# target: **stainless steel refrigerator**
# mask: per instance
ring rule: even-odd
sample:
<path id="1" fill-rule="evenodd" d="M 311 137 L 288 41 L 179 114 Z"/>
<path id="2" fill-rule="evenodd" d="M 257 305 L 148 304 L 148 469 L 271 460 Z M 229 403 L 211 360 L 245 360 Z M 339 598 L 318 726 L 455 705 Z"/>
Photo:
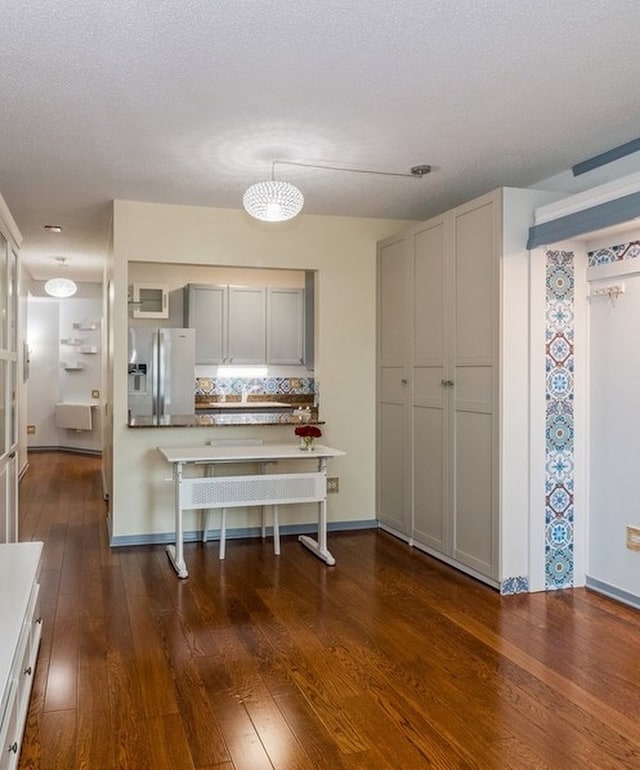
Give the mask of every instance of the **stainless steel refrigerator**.
<path id="1" fill-rule="evenodd" d="M 131 417 L 142 416 L 164 417 L 172 415 L 190 415 L 194 413 L 195 390 L 195 330 L 187 328 L 159 328 L 129 327 L 128 391 L 128 408 Z"/>

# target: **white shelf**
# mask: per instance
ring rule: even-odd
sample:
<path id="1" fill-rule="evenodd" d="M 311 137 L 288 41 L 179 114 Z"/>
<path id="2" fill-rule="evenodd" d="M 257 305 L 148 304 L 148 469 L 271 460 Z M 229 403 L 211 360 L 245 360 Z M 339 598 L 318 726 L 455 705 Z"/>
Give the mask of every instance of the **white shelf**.
<path id="1" fill-rule="evenodd" d="M 80 348 L 79 352 L 82 354 L 88 355 L 92 355 L 97 354 L 98 350 L 97 346 L 86 345 L 82 345 Z"/>
<path id="2" fill-rule="evenodd" d="M 73 324 L 73 328 L 77 330 L 84 331 L 94 331 L 98 329 L 98 322 L 77 322 Z"/>

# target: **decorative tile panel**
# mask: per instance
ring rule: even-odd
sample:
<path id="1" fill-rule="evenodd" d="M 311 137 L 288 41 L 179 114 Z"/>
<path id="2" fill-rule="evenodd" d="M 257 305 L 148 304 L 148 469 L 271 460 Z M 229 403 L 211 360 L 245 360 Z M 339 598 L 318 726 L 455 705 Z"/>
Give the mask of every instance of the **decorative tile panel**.
<path id="1" fill-rule="evenodd" d="M 258 377 L 254 378 L 240 377 L 227 378 L 199 377 L 196 380 L 196 396 L 222 395 L 237 396 L 241 395 L 243 388 L 252 388 L 252 396 L 261 395 L 315 395 L 315 379 L 311 377 Z"/>
<path id="2" fill-rule="evenodd" d="M 500 591 L 501 595 L 511 595 L 521 593 L 529 593 L 529 585 L 528 578 L 524 576 L 517 576 L 504 579 L 501 584 Z"/>
<path id="3" fill-rule="evenodd" d="M 546 441 L 545 488 L 545 588 L 551 590 L 572 587 L 574 578 L 574 360 L 574 293 L 575 283 L 574 256 L 573 252 L 549 250 L 546 254 L 546 342 L 545 355 L 546 389 L 545 434 Z"/>
<path id="4" fill-rule="evenodd" d="M 631 241 L 631 242 L 599 249 L 587 253 L 588 266 L 590 267 L 628 260 L 634 259 L 640 257 L 640 241 Z"/>

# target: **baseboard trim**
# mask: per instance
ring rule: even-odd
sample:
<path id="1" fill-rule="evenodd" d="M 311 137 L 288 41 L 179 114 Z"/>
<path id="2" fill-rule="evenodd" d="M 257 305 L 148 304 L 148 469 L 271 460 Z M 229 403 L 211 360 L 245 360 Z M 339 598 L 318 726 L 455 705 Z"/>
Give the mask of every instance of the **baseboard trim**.
<path id="1" fill-rule="evenodd" d="M 449 557 L 415 540 L 411 537 L 392 528 L 380 521 L 377 522 L 379 528 L 420 551 L 473 578 L 495 589 L 500 590 L 500 585 L 497 581 L 482 574 L 472 568 Z"/>
<path id="2" fill-rule="evenodd" d="M 79 448 L 78 447 L 56 446 L 28 446 L 27 452 L 39 453 L 46 452 L 60 452 L 96 456 L 102 456 L 102 451 L 100 450 Z"/>
<path id="3" fill-rule="evenodd" d="M 110 535 L 110 547 L 121 547 L 143 545 L 156 545 L 169 544 L 175 542 L 175 533 L 173 531 L 162 533 L 153 533 L 134 535 Z M 367 520 L 332 522 L 327 525 L 327 532 L 338 532 L 379 528 L 376 519 Z M 293 524 L 280 526 L 280 536 L 310 534 L 317 532 L 317 523 L 309 524 Z M 261 538 L 261 527 L 256 527 L 228 529 L 226 535 L 227 539 Z M 184 543 L 202 541 L 202 530 L 192 530 L 184 533 Z M 218 541 L 220 536 L 220 530 L 207 530 L 207 541 Z M 272 536 L 272 528 L 268 526 L 267 531 L 268 536 Z"/>
<path id="4" fill-rule="evenodd" d="M 632 593 L 616 587 L 594 578 L 587 577 L 586 582 L 586 587 L 596 592 L 630 606 L 636 609 L 640 609 L 640 597 Z"/>

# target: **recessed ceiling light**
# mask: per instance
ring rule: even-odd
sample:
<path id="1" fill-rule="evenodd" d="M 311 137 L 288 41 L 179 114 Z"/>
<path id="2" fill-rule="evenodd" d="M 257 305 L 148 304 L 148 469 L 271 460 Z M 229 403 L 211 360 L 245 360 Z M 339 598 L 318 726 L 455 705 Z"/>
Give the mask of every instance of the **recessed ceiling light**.
<path id="1" fill-rule="evenodd" d="M 55 233 L 61 233 L 62 231 L 62 227 L 57 225 L 45 225 L 43 228 L 45 231 Z"/>

